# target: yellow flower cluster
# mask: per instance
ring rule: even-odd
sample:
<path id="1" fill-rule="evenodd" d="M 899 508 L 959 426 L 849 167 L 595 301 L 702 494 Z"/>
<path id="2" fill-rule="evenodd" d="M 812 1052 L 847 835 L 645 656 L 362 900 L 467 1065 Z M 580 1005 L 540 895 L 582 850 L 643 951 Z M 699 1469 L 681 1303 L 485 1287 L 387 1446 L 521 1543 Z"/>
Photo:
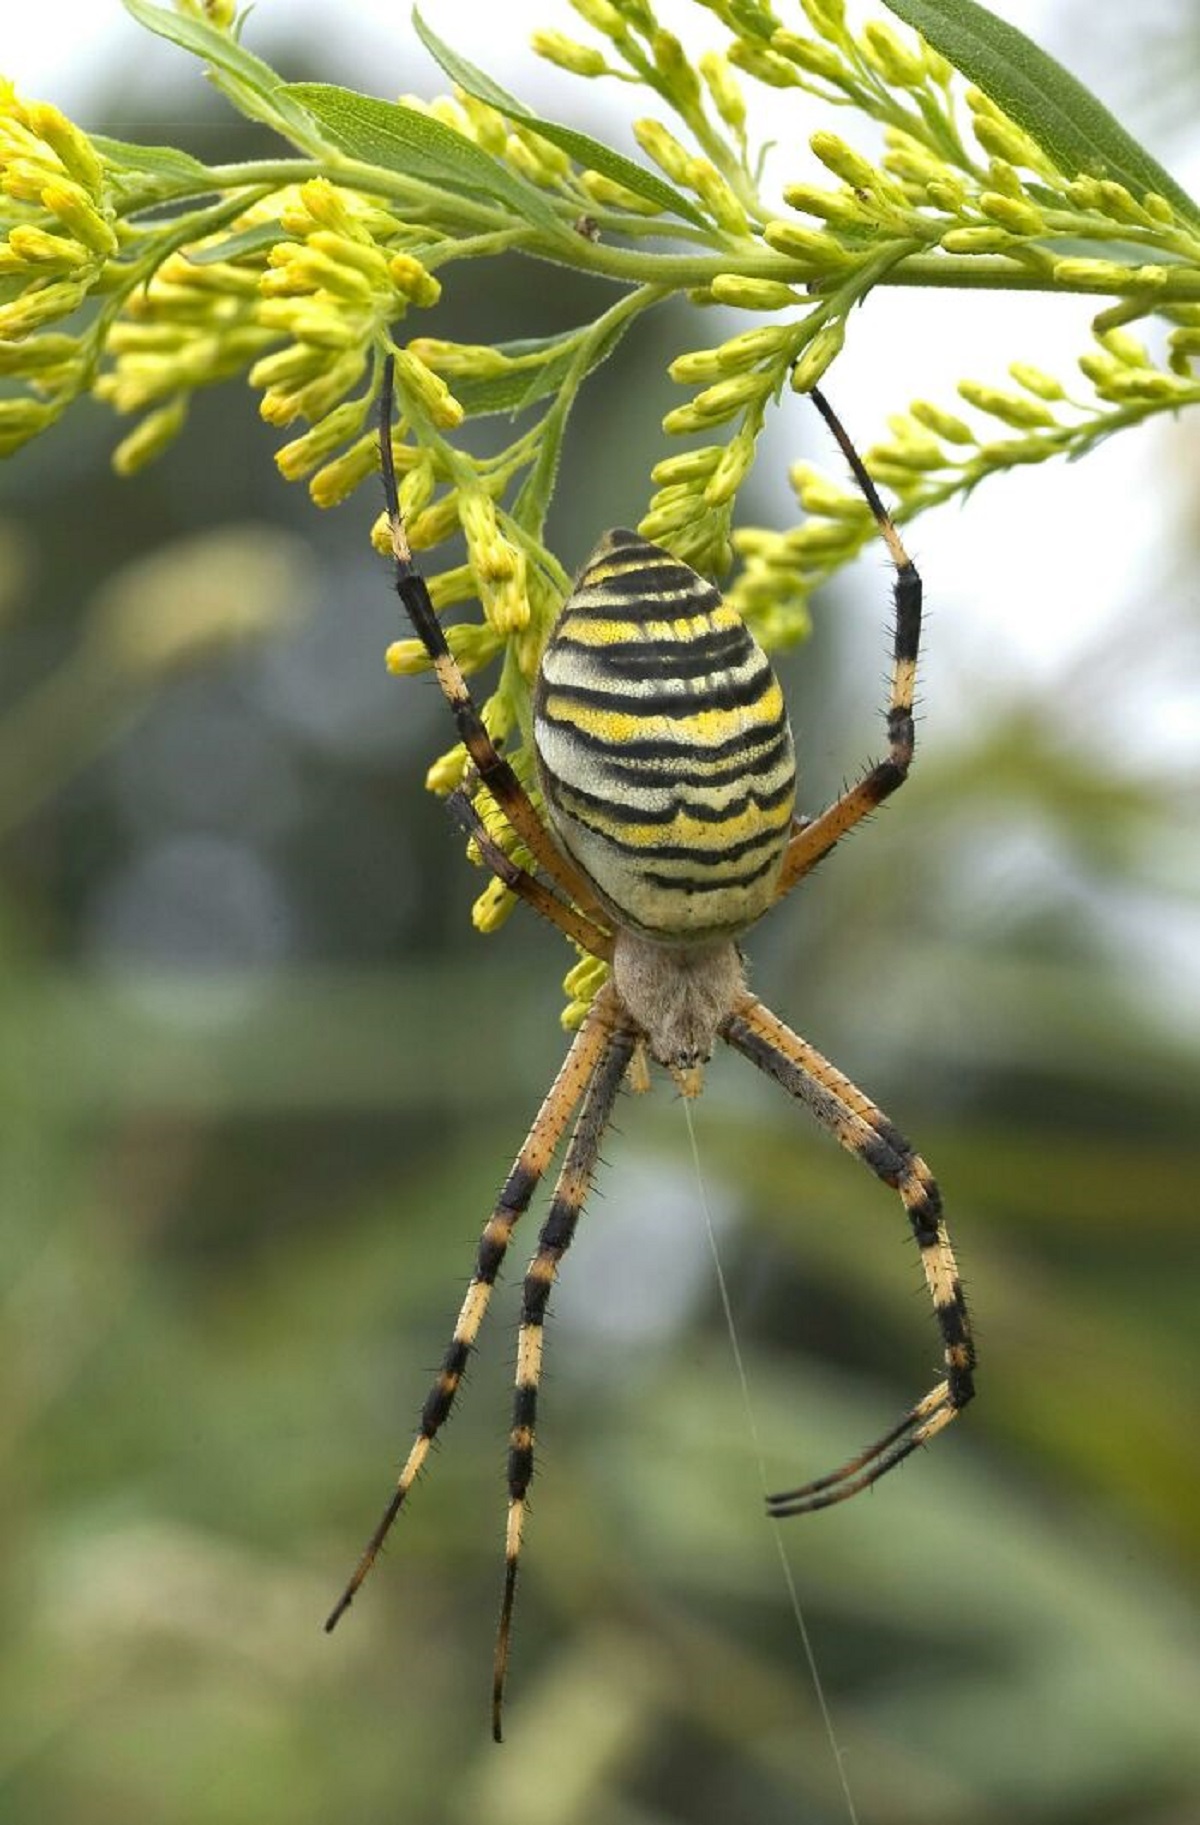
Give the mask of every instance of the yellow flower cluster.
<path id="1" fill-rule="evenodd" d="M 0 83 L 0 280 L 15 293 L 0 305 L 0 376 L 26 382 L 29 394 L 0 400 L 0 455 L 7 454 L 46 427 L 76 392 L 84 362 L 79 337 L 49 330 L 48 325 L 65 322 L 78 310 L 117 253 L 119 242 L 106 192 L 103 164 L 86 135 L 49 103 L 22 101 L 10 83 Z"/>
<path id="2" fill-rule="evenodd" d="M 304 420 L 311 428 L 278 450 L 276 462 L 287 479 L 309 478 L 313 500 L 324 507 L 345 498 L 376 465 L 375 437 L 363 431 L 372 392 L 350 399 L 383 332 L 412 306 L 429 307 L 440 297 L 440 285 L 423 263 L 401 244 L 411 233 L 390 213 L 321 177 L 261 198 L 234 219 L 228 229 L 199 239 L 163 259 L 146 285 L 129 294 L 106 342 L 114 364 L 96 381 L 95 392 L 122 412 L 147 414 L 116 452 L 117 467 L 127 473 L 155 455 L 179 431 L 191 393 L 248 369 L 251 384 L 263 390 L 262 416 L 278 428 Z M 440 397 L 424 401 L 436 423 L 458 423 L 462 414 Z M 278 239 L 262 244 L 266 229 L 277 229 Z"/>

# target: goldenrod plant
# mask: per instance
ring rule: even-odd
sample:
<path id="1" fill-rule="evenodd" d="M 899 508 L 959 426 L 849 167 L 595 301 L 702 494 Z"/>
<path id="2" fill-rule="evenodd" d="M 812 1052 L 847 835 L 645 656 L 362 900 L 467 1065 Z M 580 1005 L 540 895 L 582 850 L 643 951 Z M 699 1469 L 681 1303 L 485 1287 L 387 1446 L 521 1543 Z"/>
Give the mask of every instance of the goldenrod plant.
<path id="1" fill-rule="evenodd" d="M 668 370 L 686 396 L 663 419 L 664 453 L 650 472 L 640 532 L 724 583 L 728 596 L 768 649 L 804 637 L 809 594 L 873 535 L 864 500 L 802 464 L 791 475 L 804 519 L 785 531 L 735 525 L 736 505 L 769 410 L 789 391 L 808 392 L 854 335 L 853 309 L 877 286 L 930 286 L 1094 296 L 1093 338 L 1069 383 L 1014 354 L 1005 374 L 963 381 L 954 405 L 918 399 L 889 417 L 891 438 L 866 452 L 867 469 L 894 494 L 899 524 L 1010 467 L 1079 454 L 1114 431 L 1200 400 L 1200 208 L 1067 71 L 974 0 L 889 0 L 892 23 L 853 24 L 841 0 L 696 0 L 717 42 L 694 61 L 645 0 L 570 0 L 589 37 L 538 31 L 532 49 L 564 74 L 562 114 L 571 117 L 570 77 L 640 86 L 648 105 L 625 152 L 530 110 L 413 16 L 418 33 L 452 85 L 445 96 L 380 100 L 324 83 L 288 83 L 243 43 L 243 22 L 227 0 L 122 1 L 137 23 L 193 54 L 238 113 L 270 127 L 292 150 L 275 159 L 209 166 L 181 151 L 89 135 L 51 104 L 0 91 L 0 449 L 11 454 L 89 392 L 130 421 L 112 460 L 130 475 L 181 433 L 196 389 L 242 377 L 260 394 L 262 418 L 288 436 L 274 459 L 323 508 L 342 502 L 378 470 L 376 405 L 385 358 L 392 353 L 401 409 L 393 446 L 408 540 L 423 555 L 462 533 L 465 562 L 425 560 L 435 608 L 478 601 L 480 614 L 447 630 L 463 673 L 499 668 L 482 713 L 528 787 L 529 682 L 570 579 L 543 539 L 546 514 L 574 399 L 636 320 L 676 299 L 746 311 L 750 325 L 715 345 L 681 351 Z M 615 300 L 593 320 L 551 338 L 495 342 L 458 343 L 422 333 L 422 316 L 458 284 L 486 301 L 479 264 L 504 253 L 608 278 Z M 795 90 L 798 136 L 810 97 L 845 110 L 846 132 L 813 131 L 808 142 L 826 178 L 797 180 L 788 143 L 768 152 L 755 117 L 764 89 Z M 468 419 L 507 415 L 515 435 L 492 455 L 471 455 L 455 435 Z M 433 761 L 427 783 L 442 794 L 462 783 L 467 759 L 459 746 Z M 475 906 L 481 928 L 500 923 L 512 897 L 495 881 Z M 387 654 L 394 672 L 423 670 L 426 649 L 405 638 Z M 595 985 L 589 960 L 568 984 L 576 1010 Z M 508 825 L 479 804 L 489 834 L 511 849 Z M 389 549 L 382 515 L 372 536 Z"/>

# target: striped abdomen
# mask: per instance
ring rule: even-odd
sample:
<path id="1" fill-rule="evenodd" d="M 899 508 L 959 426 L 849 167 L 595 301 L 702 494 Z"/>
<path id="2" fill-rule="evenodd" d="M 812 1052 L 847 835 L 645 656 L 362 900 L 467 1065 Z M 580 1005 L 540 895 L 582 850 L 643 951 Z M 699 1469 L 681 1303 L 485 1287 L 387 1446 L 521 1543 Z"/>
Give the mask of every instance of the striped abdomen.
<path id="1" fill-rule="evenodd" d="M 769 906 L 790 828 L 795 790 L 794 750 L 782 692 L 769 662 L 734 610 L 690 567 L 628 530 L 606 533 L 587 562 L 552 632 L 542 658 L 536 695 L 534 733 L 542 788 L 555 833 L 621 923 L 667 941 L 702 939 L 744 929 Z"/>

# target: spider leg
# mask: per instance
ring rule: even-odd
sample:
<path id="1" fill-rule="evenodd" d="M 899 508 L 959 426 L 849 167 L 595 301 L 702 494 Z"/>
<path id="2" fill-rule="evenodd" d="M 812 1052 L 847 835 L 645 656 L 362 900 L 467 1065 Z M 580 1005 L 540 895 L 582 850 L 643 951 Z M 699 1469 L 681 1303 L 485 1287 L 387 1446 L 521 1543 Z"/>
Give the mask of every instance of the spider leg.
<path id="1" fill-rule="evenodd" d="M 385 362 L 380 398 L 380 452 L 382 477 L 396 569 L 395 586 L 416 633 L 428 652 L 438 684 L 454 717 L 460 737 L 479 776 L 542 869 L 572 901 L 589 911 L 598 910 L 592 888 L 584 876 L 558 849 L 510 765 L 494 745 L 437 618 L 425 581 L 414 563 L 400 514 L 391 437 L 394 392 L 393 363 L 391 357 Z"/>
<path id="2" fill-rule="evenodd" d="M 532 1478 L 537 1404 L 543 1353 L 544 1322 L 548 1298 L 562 1257 L 571 1244 L 596 1165 L 600 1145 L 637 1040 L 632 1028 L 618 1026 L 611 1034 L 591 1076 L 556 1187 L 551 1207 L 524 1281 L 508 1468 L 509 1501 L 506 1534 L 506 1574 L 495 1649 L 492 1712 L 494 1740 L 502 1740 L 502 1713 L 509 1655 L 513 1610 L 528 1489 Z"/>
<path id="3" fill-rule="evenodd" d="M 896 617 L 889 702 L 886 714 L 889 756 L 868 769 L 861 779 L 792 836 L 783 857 L 775 898 L 782 898 L 857 824 L 903 784 L 909 773 L 915 742 L 913 711 L 916 671 L 921 627 L 922 583 L 861 460 L 824 396 L 815 387 L 810 395 L 838 443 L 875 518 L 897 572 L 893 589 Z"/>
<path id="4" fill-rule="evenodd" d="M 797 1099 L 804 1102 L 834 1138 L 900 1194 L 920 1250 L 922 1265 L 942 1338 L 946 1376 L 889 1431 L 834 1472 L 768 1498 L 769 1510 L 778 1519 L 832 1505 L 867 1487 L 946 1427 L 974 1395 L 975 1353 L 964 1295 L 942 1211 L 940 1194 L 928 1166 L 878 1108 L 839 1071 L 748 993 L 720 1028 L 722 1037 Z"/>
<path id="5" fill-rule="evenodd" d="M 610 1044 L 610 990 L 601 990 L 583 1027 L 576 1036 L 522 1146 L 480 1239 L 475 1267 L 440 1370 L 422 1409 L 417 1433 L 383 1515 L 368 1542 L 349 1581 L 325 1623 L 327 1633 L 336 1626 L 371 1569 L 387 1535 L 428 1456 L 434 1439 L 449 1415 L 471 1351 L 475 1343 L 516 1222 L 525 1211 L 562 1138 L 573 1111 L 592 1080 Z"/>
<path id="6" fill-rule="evenodd" d="M 452 818 L 474 840 L 484 861 L 501 882 L 584 949 L 596 956 L 611 959 L 613 944 L 612 936 L 596 923 L 561 900 L 542 882 L 511 859 L 489 835 L 477 810 L 465 791 L 455 791 L 448 796 L 447 807 Z"/>

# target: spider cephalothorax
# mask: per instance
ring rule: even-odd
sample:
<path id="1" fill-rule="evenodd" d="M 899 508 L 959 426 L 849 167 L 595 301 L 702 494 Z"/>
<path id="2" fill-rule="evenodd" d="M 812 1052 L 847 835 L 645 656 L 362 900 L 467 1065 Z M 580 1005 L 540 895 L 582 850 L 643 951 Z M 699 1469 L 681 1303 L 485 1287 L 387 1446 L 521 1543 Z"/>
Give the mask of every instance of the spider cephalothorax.
<path id="1" fill-rule="evenodd" d="M 885 1435 L 835 1471 L 768 1499 L 779 1518 L 834 1504 L 868 1486 L 948 1425 L 973 1394 L 974 1352 L 963 1294 L 935 1183 L 925 1163 L 872 1101 L 749 992 L 735 938 L 801 881 L 849 830 L 905 781 L 914 747 L 913 700 L 921 616 L 921 582 L 853 446 L 820 393 L 812 393 L 877 521 L 896 570 L 894 648 L 887 722 L 889 753 L 811 821 L 794 819 L 795 760 L 783 695 L 768 660 L 733 609 L 691 568 L 627 530 L 606 533 L 582 570 L 545 646 L 535 693 L 534 739 L 548 826 L 487 734 L 416 569 L 401 525 L 391 451 L 391 367 L 383 391 L 381 453 L 399 595 L 428 654 L 476 773 L 534 860 L 522 869 L 490 838 L 467 795 L 453 794 L 451 807 L 498 878 L 611 971 L 565 1058 L 483 1230 L 472 1277 L 451 1339 L 390 1501 L 327 1625 L 331 1629 L 352 1601 L 450 1411 L 512 1234 L 576 1115 L 549 1211 L 524 1281 L 510 1447 L 506 1577 L 493 1680 L 493 1731 L 499 1741 L 510 1626 L 533 1453 L 545 1310 L 559 1264 L 572 1239 L 622 1080 L 647 1049 L 691 1096 L 720 1038 L 805 1104 L 836 1140 L 900 1195 L 918 1246 L 942 1341 L 945 1377 Z"/>

